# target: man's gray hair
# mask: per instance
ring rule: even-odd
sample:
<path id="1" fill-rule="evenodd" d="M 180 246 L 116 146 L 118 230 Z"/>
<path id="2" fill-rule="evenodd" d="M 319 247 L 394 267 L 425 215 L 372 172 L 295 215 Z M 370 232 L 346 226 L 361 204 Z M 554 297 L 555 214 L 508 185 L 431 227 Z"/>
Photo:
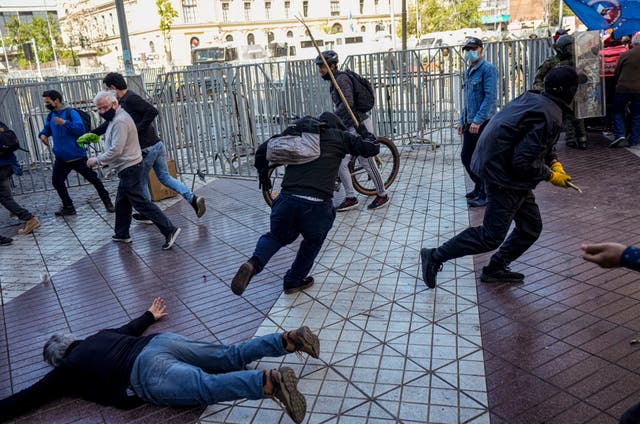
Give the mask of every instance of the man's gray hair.
<path id="1" fill-rule="evenodd" d="M 98 93 L 94 98 L 94 104 L 97 104 L 98 101 L 102 99 L 106 99 L 109 103 L 118 103 L 116 92 L 112 90 L 106 90 Z"/>
<path id="2" fill-rule="evenodd" d="M 631 42 L 633 46 L 637 46 L 640 45 L 640 32 L 639 32 L 635 34 L 634 34 L 632 38 Z"/>
<path id="3" fill-rule="evenodd" d="M 46 362 L 55 367 L 60 365 L 68 348 L 77 338 L 71 334 L 53 334 L 45 344 L 43 350 L 43 357 Z"/>

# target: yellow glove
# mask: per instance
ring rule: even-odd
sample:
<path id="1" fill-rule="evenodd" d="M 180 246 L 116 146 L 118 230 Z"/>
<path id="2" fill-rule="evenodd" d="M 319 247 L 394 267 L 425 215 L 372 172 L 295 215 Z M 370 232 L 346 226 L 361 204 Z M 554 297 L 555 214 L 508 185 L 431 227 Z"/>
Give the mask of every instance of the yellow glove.
<path id="1" fill-rule="evenodd" d="M 552 170 L 551 173 L 551 177 L 548 181 L 552 184 L 556 186 L 564 188 L 568 188 L 568 187 L 567 183 L 571 181 L 571 177 L 565 173 Z"/>
<path id="2" fill-rule="evenodd" d="M 556 161 L 553 161 L 550 167 L 551 170 L 555 172 L 559 172 L 565 174 L 567 174 L 566 173 L 562 165 L 559 161 L 555 160 Z"/>

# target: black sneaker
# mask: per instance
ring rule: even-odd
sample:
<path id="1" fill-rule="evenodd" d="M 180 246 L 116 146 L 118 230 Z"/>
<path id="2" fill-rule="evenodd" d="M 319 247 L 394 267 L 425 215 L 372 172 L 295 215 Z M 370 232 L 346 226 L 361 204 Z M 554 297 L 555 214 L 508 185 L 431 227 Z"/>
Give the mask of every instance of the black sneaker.
<path id="1" fill-rule="evenodd" d="M 243 264 L 240 267 L 233 278 L 231 284 L 231 288 L 233 293 L 239 296 L 242 295 L 245 290 L 251 279 L 255 274 L 255 268 L 251 261 L 248 261 Z"/>
<path id="2" fill-rule="evenodd" d="M 486 197 L 476 197 L 478 198 L 466 200 L 469 207 L 482 207 L 487 205 L 487 201 Z"/>
<path id="3" fill-rule="evenodd" d="M 524 274 L 510 271 L 508 267 L 503 269 L 493 270 L 488 269 L 488 267 L 483 267 L 483 269 L 480 278 L 481 281 L 487 283 L 523 283 L 524 278 Z"/>
<path id="4" fill-rule="evenodd" d="M 480 192 L 476 189 L 472 190 L 472 191 L 465 194 L 465 198 L 469 199 L 473 199 L 477 197 L 479 193 Z"/>
<path id="5" fill-rule="evenodd" d="M 421 263 L 422 271 L 422 277 L 427 287 L 432 288 L 436 288 L 436 277 L 438 272 L 442 270 L 443 264 L 432 259 L 431 253 L 436 249 L 430 249 L 422 248 L 420 252 Z"/>
<path id="6" fill-rule="evenodd" d="M 0 236 L 0 245 L 4 246 L 9 245 L 13 242 L 13 239 L 8 237 Z"/>
<path id="7" fill-rule="evenodd" d="M 106 199 L 108 200 L 103 201 L 105 208 L 108 213 L 113 213 L 115 212 L 115 208 L 113 204 L 110 199 Z"/>
<path id="8" fill-rule="evenodd" d="M 194 194 L 192 199 L 190 203 L 196 213 L 197 217 L 199 218 L 203 216 L 205 214 L 206 210 L 205 199 Z"/>
<path id="9" fill-rule="evenodd" d="M 608 145 L 609 148 L 613 148 L 618 147 L 618 146 L 626 141 L 626 138 L 623 136 L 617 138 Z"/>
<path id="10" fill-rule="evenodd" d="M 74 207 L 75 206 L 62 206 L 59 210 L 55 212 L 56 217 L 57 216 L 67 216 L 76 215 L 76 211 Z"/>
<path id="11" fill-rule="evenodd" d="M 174 244 L 177 238 L 181 232 L 181 228 L 178 227 L 173 230 L 166 238 L 165 242 L 162 247 L 163 250 L 169 250 Z"/>
<path id="12" fill-rule="evenodd" d="M 149 219 L 143 215 L 139 213 L 134 213 L 132 216 L 133 220 L 139 223 L 149 224 L 153 224 L 153 221 Z"/>
<path id="13" fill-rule="evenodd" d="M 113 235 L 112 237 L 112 241 L 116 242 L 125 243 L 130 243 L 132 242 L 132 238 L 129 236 L 121 236 Z"/>
<path id="14" fill-rule="evenodd" d="M 372 210 L 373 210 L 386 206 L 389 201 L 389 197 L 388 195 L 383 197 L 379 196 L 375 196 L 377 197 L 367 206 L 367 209 Z"/>
<path id="15" fill-rule="evenodd" d="M 336 208 L 336 211 L 340 212 L 345 211 L 356 208 L 357 207 L 359 203 L 357 198 L 355 197 L 348 197 L 350 198 L 345 198 L 343 202 Z"/>

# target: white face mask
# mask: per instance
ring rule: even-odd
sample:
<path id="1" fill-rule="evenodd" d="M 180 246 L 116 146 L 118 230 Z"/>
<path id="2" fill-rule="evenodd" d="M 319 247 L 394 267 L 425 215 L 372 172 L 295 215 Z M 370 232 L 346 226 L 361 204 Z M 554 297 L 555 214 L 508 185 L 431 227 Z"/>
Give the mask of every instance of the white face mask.
<path id="1" fill-rule="evenodd" d="M 479 59 L 478 52 L 475 50 L 469 50 L 465 52 L 464 55 L 465 60 L 469 63 L 472 63 Z"/>

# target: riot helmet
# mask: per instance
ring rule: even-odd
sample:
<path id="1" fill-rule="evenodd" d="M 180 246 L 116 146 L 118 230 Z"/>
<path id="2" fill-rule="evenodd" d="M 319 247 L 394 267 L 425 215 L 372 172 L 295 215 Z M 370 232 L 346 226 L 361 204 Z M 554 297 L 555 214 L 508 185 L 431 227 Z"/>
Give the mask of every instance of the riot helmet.
<path id="1" fill-rule="evenodd" d="M 569 58 L 573 56 L 574 42 L 574 37 L 568 34 L 566 34 L 559 37 L 557 41 L 553 47 L 559 57 L 564 58 Z"/>

